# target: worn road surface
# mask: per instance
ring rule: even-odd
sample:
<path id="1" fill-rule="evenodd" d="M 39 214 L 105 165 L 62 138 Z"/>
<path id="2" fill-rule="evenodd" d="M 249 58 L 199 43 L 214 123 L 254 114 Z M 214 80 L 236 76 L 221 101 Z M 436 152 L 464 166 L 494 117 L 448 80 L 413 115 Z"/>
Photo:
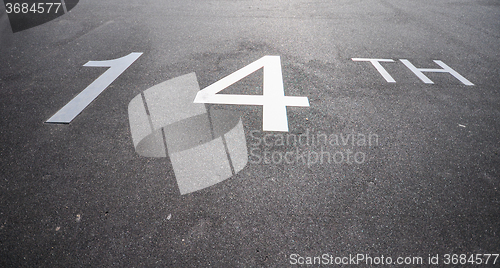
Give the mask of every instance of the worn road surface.
<path id="1" fill-rule="evenodd" d="M 130 0 L 82 0 L 66 14 L 29 29 L 13 32 L 3 4 L 0 10 L 0 267 L 287 267 L 301 264 L 363 266 L 383 261 L 401 267 L 453 266 L 452 255 L 463 266 L 485 267 L 487 254 L 500 254 L 500 2 L 496 0 L 329 0 L 217 0 Z M 231 86 L 220 86 L 220 94 L 233 94 L 238 101 L 250 100 L 247 95 L 264 95 L 266 109 L 284 106 L 282 88 L 286 96 L 308 97 L 309 107 L 287 106 L 285 119 L 274 112 L 263 113 L 263 105 L 213 104 L 194 104 L 190 101 L 198 89 L 203 89 L 257 61 L 265 68 L 251 71 Z M 96 62 L 122 58 L 134 52 L 141 53 L 106 85 L 96 85 L 103 90 L 67 124 L 45 122 L 109 69 L 95 66 Z M 152 126 L 161 121 L 156 141 L 135 147 L 144 133 L 153 133 Z M 239 127 L 218 116 L 217 110 L 242 119 Z M 273 128 L 284 122 L 289 131 L 263 131 L 266 119 Z M 154 87 L 166 81 L 175 86 L 153 94 Z M 214 125 L 219 121 L 230 126 L 217 137 Z M 194 107 L 202 108 L 201 116 L 189 117 L 182 111 L 194 112 Z M 202 129 L 197 122 L 209 122 L 212 128 Z M 191 186 L 182 187 L 181 179 L 193 180 Z M 267 59 L 279 59 L 279 65 L 258 59 Z M 165 157 L 147 156 L 153 151 Z M 202 141 L 202 133 L 213 135 Z"/>

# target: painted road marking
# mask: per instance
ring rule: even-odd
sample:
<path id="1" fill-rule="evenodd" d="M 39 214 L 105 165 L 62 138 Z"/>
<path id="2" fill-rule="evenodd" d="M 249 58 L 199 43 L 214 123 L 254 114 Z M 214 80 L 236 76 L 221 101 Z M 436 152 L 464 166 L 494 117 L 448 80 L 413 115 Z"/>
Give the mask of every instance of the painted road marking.
<path id="1" fill-rule="evenodd" d="M 133 52 L 126 56 L 114 60 L 98 61 L 90 61 L 83 65 L 86 67 L 111 67 L 99 77 L 50 118 L 45 123 L 69 123 L 79 114 L 96 98 L 137 59 L 144 53 L 141 52 Z"/>
<path id="2" fill-rule="evenodd" d="M 228 104 L 239 105 L 263 105 L 263 131 L 279 131 L 288 132 L 288 121 L 286 107 L 288 106 L 309 107 L 309 102 L 307 97 L 290 96 L 285 96 L 282 75 L 280 56 L 265 56 L 250 64 L 227 76 L 202 90 L 197 93 L 194 103 Z M 263 95 L 248 95 L 226 94 L 215 94 L 226 88 L 261 68 L 263 68 Z"/>
<path id="3" fill-rule="evenodd" d="M 393 78 L 380 63 L 381 62 L 394 62 L 394 60 L 390 59 L 377 59 L 359 58 L 352 58 L 353 61 L 367 61 L 372 63 L 372 64 L 377 70 L 384 78 L 387 82 L 392 83 L 396 83 L 396 82 Z"/>
<path id="4" fill-rule="evenodd" d="M 415 67 L 412 63 L 406 59 L 400 59 L 401 62 L 408 68 L 421 80 L 425 83 L 429 84 L 433 84 L 435 83 L 422 73 L 425 72 L 448 73 L 452 75 L 465 85 L 473 86 L 474 84 L 461 75 L 443 62 L 439 60 L 434 60 L 435 63 L 442 67 L 442 69 L 420 68 Z M 395 62 L 391 59 L 382 59 L 360 58 L 352 58 L 352 61 L 362 61 L 371 62 L 372 64 L 388 83 L 397 83 L 394 79 L 380 63 L 381 62 Z"/>
<path id="5" fill-rule="evenodd" d="M 473 86 L 471 85 L 475 85 L 443 62 L 439 60 L 434 60 L 435 63 L 442 67 L 442 69 L 435 69 L 417 68 L 411 63 L 408 60 L 404 59 L 400 59 L 401 62 L 406 66 L 421 80 L 425 83 L 429 84 L 433 84 L 435 83 L 428 78 L 428 77 L 423 74 L 423 72 L 449 73 L 459 80 L 461 82 L 466 85 Z"/>

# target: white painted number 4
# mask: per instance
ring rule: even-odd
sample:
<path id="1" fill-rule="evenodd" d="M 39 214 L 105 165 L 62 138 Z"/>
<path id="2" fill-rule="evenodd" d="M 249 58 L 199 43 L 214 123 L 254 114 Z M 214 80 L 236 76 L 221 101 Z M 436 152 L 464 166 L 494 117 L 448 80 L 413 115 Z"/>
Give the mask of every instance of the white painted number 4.
<path id="1" fill-rule="evenodd" d="M 198 92 L 193 103 L 229 104 L 240 105 L 263 105 L 263 131 L 279 131 L 288 132 L 288 123 L 286 107 L 288 106 L 309 107 L 309 102 L 307 97 L 291 96 L 284 96 L 284 90 L 280 58 L 279 56 L 264 56 L 258 60 L 244 67 Z M 263 67 L 263 95 L 247 95 L 225 94 L 216 94 L 219 92 L 259 69 Z"/>

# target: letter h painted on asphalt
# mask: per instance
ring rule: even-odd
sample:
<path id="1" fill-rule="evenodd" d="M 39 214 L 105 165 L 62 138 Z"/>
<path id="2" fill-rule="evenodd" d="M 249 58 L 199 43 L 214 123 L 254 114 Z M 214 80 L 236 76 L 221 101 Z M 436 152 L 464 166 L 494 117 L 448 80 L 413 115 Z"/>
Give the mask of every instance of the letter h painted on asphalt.
<path id="1" fill-rule="evenodd" d="M 433 84 L 435 83 L 422 73 L 424 72 L 447 73 L 452 75 L 461 82 L 465 85 L 472 86 L 474 84 L 461 75 L 443 62 L 439 60 L 434 60 L 435 63 L 439 65 L 441 69 L 422 68 L 418 68 L 414 66 L 411 62 L 406 59 L 400 59 L 400 61 L 418 77 L 422 81 L 427 84 Z M 387 82 L 392 83 L 397 83 L 394 79 L 380 63 L 381 62 L 395 62 L 391 59 L 381 59 L 359 58 L 352 58 L 353 61 L 366 61 L 371 63 L 384 78 Z"/>

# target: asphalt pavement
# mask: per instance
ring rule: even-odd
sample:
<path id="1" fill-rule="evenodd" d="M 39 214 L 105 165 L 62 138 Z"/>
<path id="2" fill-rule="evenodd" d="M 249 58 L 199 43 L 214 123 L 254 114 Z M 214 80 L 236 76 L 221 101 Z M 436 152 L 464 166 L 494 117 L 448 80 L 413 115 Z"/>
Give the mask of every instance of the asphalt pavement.
<path id="1" fill-rule="evenodd" d="M 64 14 L 29 29 L 13 32 L 5 6 L 0 7 L 0 267 L 210 267 L 376 266 L 417 267 L 495 267 L 500 265 L 500 40 L 500 2 L 496 0 L 343 0 L 323 1 L 301 0 L 166 1 L 152 0 L 81 0 Z M 65 106 L 77 111 L 69 123 L 49 120 Z M 81 91 L 89 100 L 85 105 L 69 104 Z"/>

